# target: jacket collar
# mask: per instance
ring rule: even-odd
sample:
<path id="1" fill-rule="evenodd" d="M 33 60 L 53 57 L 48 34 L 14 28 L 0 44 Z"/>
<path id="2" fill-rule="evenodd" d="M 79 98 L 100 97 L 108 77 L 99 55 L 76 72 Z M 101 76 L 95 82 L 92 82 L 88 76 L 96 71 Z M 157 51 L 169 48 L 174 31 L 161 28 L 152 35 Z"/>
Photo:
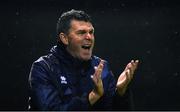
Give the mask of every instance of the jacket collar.
<path id="1" fill-rule="evenodd" d="M 60 62 L 61 63 L 65 64 L 67 67 L 73 68 L 78 70 L 79 69 L 86 69 L 90 67 L 91 65 L 92 57 L 90 60 L 86 61 L 82 61 L 76 58 L 75 58 L 68 52 L 67 51 L 64 45 L 62 45 L 59 43 L 57 43 L 57 45 L 52 47 L 50 51 L 50 52 L 56 56 Z"/>

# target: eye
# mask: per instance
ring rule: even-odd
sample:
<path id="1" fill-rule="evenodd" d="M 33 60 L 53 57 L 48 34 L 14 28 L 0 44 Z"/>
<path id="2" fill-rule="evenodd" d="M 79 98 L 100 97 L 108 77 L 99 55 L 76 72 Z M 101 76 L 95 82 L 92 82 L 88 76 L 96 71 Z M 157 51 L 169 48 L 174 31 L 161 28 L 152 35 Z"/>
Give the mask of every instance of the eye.
<path id="1" fill-rule="evenodd" d="M 86 34 L 86 31 L 82 30 L 81 30 L 76 33 L 80 35 Z"/>
<path id="2" fill-rule="evenodd" d="M 88 33 L 93 34 L 94 34 L 94 30 L 92 30 Z"/>

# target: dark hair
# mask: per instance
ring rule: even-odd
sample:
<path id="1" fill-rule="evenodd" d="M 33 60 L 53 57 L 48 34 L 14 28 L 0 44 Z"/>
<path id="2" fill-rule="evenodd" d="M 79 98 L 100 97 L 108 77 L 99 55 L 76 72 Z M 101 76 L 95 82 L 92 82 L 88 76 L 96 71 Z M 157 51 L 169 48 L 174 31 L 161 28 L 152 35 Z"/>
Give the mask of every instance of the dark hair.
<path id="1" fill-rule="evenodd" d="M 56 28 L 57 32 L 57 36 L 62 32 L 68 34 L 68 32 L 71 26 L 70 25 L 72 20 L 78 20 L 88 22 L 92 22 L 90 16 L 86 13 L 85 12 L 80 10 L 76 10 L 72 9 L 72 10 L 65 12 L 62 14 L 57 23 L 57 30 Z"/>

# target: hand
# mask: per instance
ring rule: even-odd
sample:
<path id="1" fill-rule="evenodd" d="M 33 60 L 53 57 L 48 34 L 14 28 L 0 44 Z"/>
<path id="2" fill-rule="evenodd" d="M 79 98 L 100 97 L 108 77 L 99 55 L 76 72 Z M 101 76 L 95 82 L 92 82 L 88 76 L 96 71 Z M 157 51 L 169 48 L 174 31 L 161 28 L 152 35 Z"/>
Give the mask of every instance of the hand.
<path id="1" fill-rule="evenodd" d="M 92 75 L 92 79 L 94 83 L 95 87 L 94 88 L 89 95 L 89 100 L 92 106 L 102 95 L 103 97 L 104 92 L 103 85 L 101 77 L 102 71 L 104 66 L 104 62 L 105 61 L 101 60 L 98 66 L 99 67 L 95 67 L 95 72 L 93 76 Z"/>
<path id="2" fill-rule="evenodd" d="M 126 91 L 128 85 L 132 79 L 135 71 L 137 68 L 139 61 L 139 60 L 134 61 L 133 59 L 130 63 L 128 63 L 125 69 L 121 74 L 118 79 L 116 87 L 117 87 L 117 90 L 120 96 L 123 96 Z"/>

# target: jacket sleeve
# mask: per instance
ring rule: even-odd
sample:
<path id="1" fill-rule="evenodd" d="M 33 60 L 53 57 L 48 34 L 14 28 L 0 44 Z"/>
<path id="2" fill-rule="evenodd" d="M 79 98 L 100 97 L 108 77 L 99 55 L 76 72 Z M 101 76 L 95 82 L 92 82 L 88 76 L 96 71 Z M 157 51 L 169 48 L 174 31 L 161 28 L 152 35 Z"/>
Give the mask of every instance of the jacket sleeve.
<path id="1" fill-rule="evenodd" d="M 52 84 L 48 76 L 48 72 L 46 67 L 41 63 L 40 62 L 36 62 L 34 63 L 33 64 L 30 73 L 29 80 L 31 95 L 31 107 L 32 105 L 35 110 L 86 110 L 89 108 L 90 104 L 88 98 L 88 94 L 84 94 L 80 97 L 78 96 L 72 97 L 72 99 L 68 102 L 64 102 L 60 97 L 58 91 Z"/>
<path id="2" fill-rule="evenodd" d="M 113 110 L 117 110 L 115 111 L 120 110 L 118 111 L 122 110 L 126 111 L 129 110 L 133 110 L 134 108 L 134 106 L 132 94 L 131 90 L 129 88 L 125 91 L 127 92 L 122 96 L 120 96 L 117 92 L 116 90 L 113 98 Z"/>

